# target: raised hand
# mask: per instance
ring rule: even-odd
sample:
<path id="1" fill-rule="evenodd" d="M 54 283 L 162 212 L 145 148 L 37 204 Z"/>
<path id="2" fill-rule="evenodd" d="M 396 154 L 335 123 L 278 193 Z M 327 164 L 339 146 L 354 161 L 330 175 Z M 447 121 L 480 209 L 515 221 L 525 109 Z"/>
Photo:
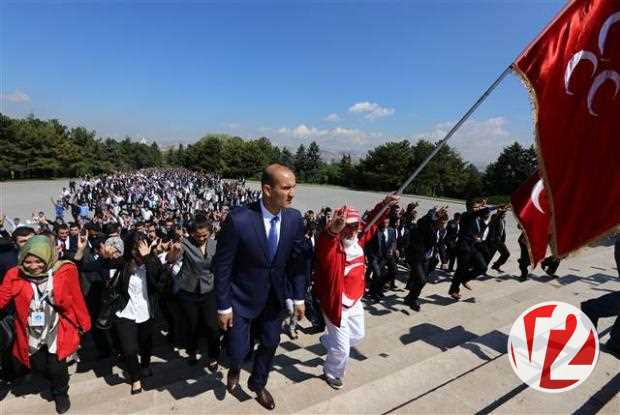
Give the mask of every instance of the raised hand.
<path id="1" fill-rule="evenodd" d="M 77 249 L 81 251 L 82 251 L 86 248 L 87 244 L 88 238 L 87 234 L 79 234 L 77 242 Z"/>
<path id="2" fill-rule="evenodd" d="M 146 240 L 141 240 L 138 244 L 138 250 L 139 254 L 143 257 L 145 257 L 149 255 L 151 251 L 152 246 L 151 244 L 150 246 Z"/>
<path id="3" fill-rule="evenodd" d="M 337 210 L 336 210 L 332 219 L 328 226 L 329 231 L 334 234 L 340 233 L 344 228 L 346 224 L 345 219 L 345 214 L 346 206 Z"/>
<path id="4" fill-rule="evenodd" d="M 175 263 L 178 259 L 180 255 L 181 251 L 181 243 L 179 242 L 175 242 L 170 246 L 170 250 L 169 250 L 167 255 L 166 260 L 169 263 Z"/>
<path id="5" fill-rule="evenodd" d="M 384 199 L 384 203 L 391 206 L 396 204 L 399 202 L 400 198 L 400 196 L 399 196 L 394 193 L 388 193 Z"/>

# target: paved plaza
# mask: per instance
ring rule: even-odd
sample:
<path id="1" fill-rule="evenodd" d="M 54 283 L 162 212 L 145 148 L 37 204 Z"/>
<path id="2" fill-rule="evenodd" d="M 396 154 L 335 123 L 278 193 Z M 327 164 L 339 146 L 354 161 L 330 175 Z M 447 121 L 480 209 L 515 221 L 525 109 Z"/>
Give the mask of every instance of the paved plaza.
<path id="1" fill-rule="evenodd" d="M 329 414 L 352 413 L 384 414 L 465 413 L 540 414 L 572 413 L 587 414 L 620 414 L 620 361 L 603 352 L 592 375 L 576 389 L 560 394 L 545 394 L 526 387 L 513 372 L 506 351 L 507 337 L 514 320 L 529 306 L 554 299 L 578 306 L 580 302 L 620 289 L 620 282 L 613 258 L 613 245 L 608 241 L 586 248 L 562 262 L 558 271 L 559 278 L 547 277 L 538 267 L 527 282 L 517 281 L 518 234 L 514 218 L 508 217 L 508 246 L 512 255 L 502 275 L 490 270 L 488 275 L 473 281 L 473 291 L 462 290 L 463 300 L 456 302 L 447 295 L 451 275 L 438 271 L 421 294 L 421 312 L 415 313 L 403 304 L 406 273 L 400 273 L 397 290 L 379 303 L 366 304 L 366 339 L 352 352 L 352 360 L 340 391 L 332 390 L 320 377 L 325 352 L 319 341 L 319 336 L 301 333 L 299 339 L 291 340 L 283 334 L 268 387 L 276 400 L 278 413 L 312 413 Z M 73 414 L 158 413 L 196 414 L 201 413 L 267 413 L 252 399 L 253 395 L 246 387 L 248 372 L 242 373 L 240 390 L 228 395 L 225 386 L 225 368 L 214 375 L 201 365 L 191 367 L 157 335 L 153 361 L 154 376 L 145 380 L 145 393 L 131 397 L 121 369 L 116 366 L 109 370 L 110 361 L 85 361 L 71 367 L 70 391 Z M 40 209 L 52 214 L 50 196 L 57 195 L 67 181 L 0 182 L 0 209 L 9 216 L 26 218 Z M 313 209 L 317 211 L 323 206 L 337 207 L 345 203 L 363 209 L 371 207 L 384 197 L 380 193 L 352 191 L 330 187 L 299 185 L 294 205 L 300 210 Z M 37 390 L 38 380 L 33 379 L 12 392 L 1 391 L 0 414 L 40 414 L 53 412 L 53 403 L 27 393 Z M 434 205 L 448 205 L 450 214 L 465 209 L 462 203 L 405 196 L 402 205 L 416 199 L 421 214 Z M 602 319 L 598 327 L 604 343 L 608 337 L 611 319 Z"/>

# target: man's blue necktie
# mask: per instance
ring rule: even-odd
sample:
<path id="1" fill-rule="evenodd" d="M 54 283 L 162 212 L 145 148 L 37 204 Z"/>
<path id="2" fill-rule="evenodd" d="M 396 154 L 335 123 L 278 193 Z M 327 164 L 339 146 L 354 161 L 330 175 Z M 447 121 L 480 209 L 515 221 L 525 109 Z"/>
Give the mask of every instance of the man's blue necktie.
<path id="1" fill-rule="evenodd" d="M 279 216 L 274 216 L 270 222 L 270 227 L 268 237 L 268 244 L 270 256 L 270 261 L 272 261 L 275 256 L 277 249 L 278 244 L 277 223 L 279 219 Z"/>

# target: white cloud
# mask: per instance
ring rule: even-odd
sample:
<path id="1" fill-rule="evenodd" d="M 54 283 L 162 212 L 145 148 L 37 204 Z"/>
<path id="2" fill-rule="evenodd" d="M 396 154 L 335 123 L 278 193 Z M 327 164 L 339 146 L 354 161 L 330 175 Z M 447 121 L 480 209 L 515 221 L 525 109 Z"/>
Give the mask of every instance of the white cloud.
<path id="1" fill-rule="evenodd" d="M 339 122 L 341 119 L 339 115 L 335 113 L 332 113 L 330 114 L 324 118 L 324 121 L 331 122 Z"/>
<path id="2" fill-rule="evenodd" d="M 509 131 L 508 126 L 509 122 L 506 117 L 495 117 L 484 120 L 480 120 L 472 119 L 463 124 L 448 143 L 459 152 L 466 161 L 470 162 L 480 168 L 484 168 L 491 162 L 495 161 L 498 156 L 505 147 L 517 141 L 525 145 L 531 145 L 531 138 L 519 138 Z M 433 141 L 437 141 L 443 139 L 455 123 L 453 122 L 445 122 L 435 125 L 431 131 L 415 135 L 415 139 L 429 139 Z"/>
<path id="3" fill-rule="evenodd" d="M 260 130 L 268 135 L 275 143 L 295 148 L 301 144 L 307 145 L 312 141 L 316 141 L 322 149 L 332 151 L 345 151 L 354 154 L 363 154 L 369 149 L 385 141 L 387 137 L 381 132 L 369 132 L 357 129 L 342 127 L 337 127 L 322 129 L 304 124 L 291 128 L 287 127 L 273 128 L 260 127 Z"/>
<path id="4" fill-rule="evenodd" d="M 356 103 L 349 108 L 349 112 L 356 113 L 365 114 L 366 119 L 373 120 L 386 117 L 394 114 L 395 109 L 391 108 L 383 107 L 376 103 L 366 101 Z"/>
<path id="5" fill-rule="evenodd" d="M 19 90 L 15 90 L 14 92 L 6 94 L 0 94 L 0 100 L 5 100 L 11 102 L 18 103 L 22 103 L 30 101 L 30 97 L 26 94 L 23 92 Z"/>
<path id="6" fill-rule="evenodd" d="M 223 125 L 229 130 L 238 130 L 242 128 L 242 125 L 238 123 L 227 123 Z"/>

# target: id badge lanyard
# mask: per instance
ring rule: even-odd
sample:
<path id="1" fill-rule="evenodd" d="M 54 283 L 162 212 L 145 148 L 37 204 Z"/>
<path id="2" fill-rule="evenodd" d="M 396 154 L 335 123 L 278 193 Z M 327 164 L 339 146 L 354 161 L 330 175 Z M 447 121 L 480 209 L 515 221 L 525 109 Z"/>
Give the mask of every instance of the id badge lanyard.
<path id="1" fill-rule="evenodd" d="M 52 290 L 53 284 L 53 275 L 52 270 L 48 270 L 48 279 L 45 292 L 41 297 L 39 290 L 36 284 L 32 282 L 31 283 L 32 288 L 34 297 L 36 311 L 40 311 L 42 308 L 42 304 L 49 296 Z"/>

